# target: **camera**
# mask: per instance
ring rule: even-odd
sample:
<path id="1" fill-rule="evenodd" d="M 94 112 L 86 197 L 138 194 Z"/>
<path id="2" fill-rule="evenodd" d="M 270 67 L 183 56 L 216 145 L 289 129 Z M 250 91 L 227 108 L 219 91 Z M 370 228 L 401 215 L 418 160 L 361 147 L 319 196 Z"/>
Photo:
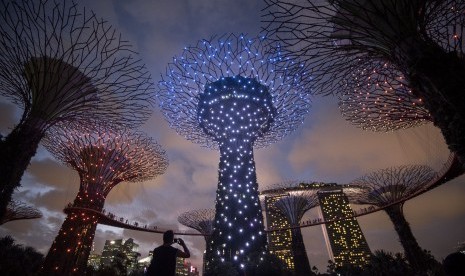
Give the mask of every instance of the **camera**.
<path id="1" fill-rule="evenodd" d="M 174 243 L 176 243 L 180 244 L 180 240 L 178 238 L 174 238 L 173 242 L 174 240 Z"/>

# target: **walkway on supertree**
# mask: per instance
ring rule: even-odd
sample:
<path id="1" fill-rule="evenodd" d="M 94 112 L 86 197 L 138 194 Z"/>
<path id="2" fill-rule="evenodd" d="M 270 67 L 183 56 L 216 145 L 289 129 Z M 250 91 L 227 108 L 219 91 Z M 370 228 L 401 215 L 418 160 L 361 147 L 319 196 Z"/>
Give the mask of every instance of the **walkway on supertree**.
<path id="1" fill-rule="evenodd" d="M 340 220 L 348 219 L 366 215 L 381 211 L 394 205 L 402 204 L 406 201 L 411 199 L 450 181 L 455 178 L 464 174 L 465 170 L 455 154 L 451 152 L 448 158 L 443 165 L 441 169 L 437 172 L 435 177 L 432 179 L 420 189 L 415 192 L 394 201 L 388 202 L 382 205 L 366 207 L 354 212 L 352 215 L 331 220 L 325 220 L 322 218 L 316 218 L 303 221 L 298 225 L 278 228 L 270 228 L 266 229 L 267 232 L 284 231 L 295 228 L 302 228 L 315 226 L 333 222 Z M 356 194 L 360 192 L 360 187 L 349 184 L 341 184 L 331 183 L 338 185 L 343 191 L 347 195 Z M 284 189 L 271 189 L 262 191 L 260 197 L 263 197 L 268 194 L 278 194 L 287 191 L 289 192 L 302 190 L 302 188 L 298 187 L 292 189 L 288 188 Z M 318 184 L 313 188 L 304 188 L 307 189 L 319 189 L 318 185 L 326 183 L 304 181 L 300 181 L 300 183 L 311 183 Z"/>
<path id="2" fill-rule="evenodd" d="M 102 212 L 106 197 L 113 187 L 124 181 L 131 182 L 145 181 L 163 173 L 169 165 L 164 150 L 155 142 L 142 133 L 121 129 L 113 131 L 103 126 L 98 125 L 86 130 L 77 130 L 72 127 L 61 126 L 53 129 L 46 138 L 45 146 L 55 157 L 78 173 L 80 178 L 80 184 L 79 191 L 72 205 L 75 209 L 70 208 L 66 218 L 45 259 L 41 273 L 45 275 L 82 275 L 87 267 L 87 260 L 90 253 L 95 232 L 99 218 L 95 213 L 86 211 L 88 209 Z"/>
<path id="3" fill-rule="evenodd" d="M 279 45 L 272 46 L 262 37 L 250 39 L 243 35 L 228 34 L 215 39 L 199 41 L 196 46 L 186 47 L 180 57 L 175 57 L 167 68 L 166 73 L 159 85 L 158 100 L 165 117 L 177 132 L 192 141 L 220 151 L 219 176 L 216 200 L 216 213 L 211 243 L 207 248 L 207 259 L 231 262 L 240 273 L 254 268 L 267 249 L 261 207 L 259 202 L 253 149 L 263 147 L 280 140 L 299 126 L 308 112 L 310 99 L 307 92 L 300 85 L 301 75 L 295 75 L 282 72 L 278 73 L 277 66 L 278 61 L 294 63 L 291 59 L 282 61 Z"/>

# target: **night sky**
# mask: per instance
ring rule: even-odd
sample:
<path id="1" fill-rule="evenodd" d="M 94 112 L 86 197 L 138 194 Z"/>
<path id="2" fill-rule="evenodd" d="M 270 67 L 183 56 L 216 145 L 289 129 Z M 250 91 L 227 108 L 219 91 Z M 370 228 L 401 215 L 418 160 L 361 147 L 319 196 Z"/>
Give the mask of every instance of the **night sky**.
<path id="1" fill-rule="evenodd" d="M 438 170 L 447 159 L 448 152 L 440 133 L 436 128 L 430 125 L 404 131 L 385 133 L 374 133 L 363 131 L 352 126 L 341 117 L 336 99 L 329 97 L 315 97 L 308 115 L 300 128 L 280 142 L 255 151 L 257 174 L 260 189 L 282 181 L 296 180 L 347 183 L 360 176 L 378 169 L 407 164 L 427 164 Z M 86 0 L 79 3 L 108 21 L 132 43 L 151 72 L 154 82 L 158 82 L 166 67 L 173 57 L 181 54 L 183 47 L 194 44 L 199 40 L 226 33 L 246 33 L 252 37 L 258 35 L 261 29 L 260 17 L 263 1 L 196 0 L 118 1 L 105 0 L 95 1 Z M 109 195 L 105 205 L 106 210 L 143 224 L 156 225 L 161 228 L 188 229 L 177 222 L 177 217 L 185 211 L 204 208 L 214 208 L 215 193 L 218 175 L 219 152 L 204 148 L 183 138 L 170 128 L 156 106 L 153 115 L 141 128 L 165 148 L 170 164 L 165 174 L 145 183 L 120 183 Z M 13 197 L 38 207 L 45 215 L 42 219 L 12 222 L 0 226 L 0 236 L 11 235 L 16 241 L 36 248 L 46 254 L 65 217 L 62 211 L 65 205 L 74 199 L 80 183 L 77 173 L 61 164 L 41 147 L 22 179 L 22 186 Z M 440 261 L 453 251 L 458 242 L 465 242 L 465 177 L 462 176 L 406 203 L 404 207 L 405 214 L 420 245 L 431 252 Z M 379 249 L 395 252 L 402 251 L 393 227 L 386 214 L 379 212 L 358 219 L 372 252 Z M 148 251 L 161 244 L 162 238 L 159 234 L 144 233 L 104 226 L 98 226 L 94 242 L 96 251 L 100 253 L 106 239 L 133 238 L 140 244 L 139 252 L 145 257 Z M 328 256 L 321 226 L 302 229 L 310 264 L 318 267 L 320 271 L 326 271 Z M 19 120 L 21 111 L 4 99 L 0 98 L 0 133 L 5 137 Z M 183 237 L 191 251 L 191 262 L 201 269 L 201 256 L 205 246 L 203 237 Z M 303 219 L 316 218 L 316 210 L 310 210 Z"/>

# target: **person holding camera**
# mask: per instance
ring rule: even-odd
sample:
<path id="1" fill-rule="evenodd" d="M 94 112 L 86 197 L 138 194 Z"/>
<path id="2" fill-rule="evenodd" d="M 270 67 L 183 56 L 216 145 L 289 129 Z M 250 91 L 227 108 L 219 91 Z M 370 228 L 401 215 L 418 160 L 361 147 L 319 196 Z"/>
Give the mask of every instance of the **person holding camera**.
<path id="1" fill-rule="evenodd" d="M 163 245 L 160 246 L 154 249 L 153 253 L 153 257 L 151 262 L 147 270 L 146 275 L 151 276 L 155 275 L 158 276 L 175 276 L 176 258 L 189 258 L 190 254 L 189 250 L 181 238 L 174 239 L 174 234 L 172 230 L 167 230 L 163 235 Z M 178 243 L 183 247 L 183 251 L 180 250 L 171 246 L 174 243 Z"/>

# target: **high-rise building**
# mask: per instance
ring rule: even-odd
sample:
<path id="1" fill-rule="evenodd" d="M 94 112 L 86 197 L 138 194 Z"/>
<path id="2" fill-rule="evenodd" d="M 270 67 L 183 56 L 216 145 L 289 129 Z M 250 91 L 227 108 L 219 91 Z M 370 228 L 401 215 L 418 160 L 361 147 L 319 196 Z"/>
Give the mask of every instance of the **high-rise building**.
<path id="1" fill-rule="evenodd" d="M 371 252 L 358 222 L 355 218 L 351 218 L 340 220 L 336 219 L 353 215 L 353 211 L 349 204 L 349 201 L 342 189 L 331 189 L 318 192 L 318 196 L 320 204 L 320 209 L 324 220 L 337 220 L 326 224 L 323 228 L 328 249 L 330 256 L 334 261 L 337 266 L 351 265 L 356 266 L 363 266 L 369 262 L 371 256 Z"/>
<path id="2" fill-rule="evenodd" d="M 135 243 L 133 239 L 131 238 L 125 240 L 121 239 L 113 240 L 106 240 L 100 259 L 101 266 L 112 266 L 115 262 L 117 258 L 123 258 L 124 266 L 125 264 L 128 274 L 134 270 L 138 269 L 138 257 L 141 255 L 137 251 L 139 245 Z"/>
<path id="3" fill-rule="evenodd" d="M 92 252 L 90 254 L 88 258 L 87 264 L 88 268 L 89 266 L 93 268 L 94 270 L 98 270 L 100 266 L 100 262 L 101 256 L 102 255 L 96 254 Z"/>
<path id="4" fill-rule="evenodd" d="M 287 267 L 291 270 L 294 270 L 294 258 L 292 252 L 292 233 L 290 229 L 280 231 L 274 231 L 268 232 L 268 248 L 270 253 L 276 256 L 286 263 Z M 285 192 L 281 194 L 275 194 L 265 195 L 264 200 L 265 204 L 266 222 L 268 229 L 273 228 L 285 228 L 290 226 L 285 216 L 279 211 L 275 205 L 276 201 L 283 197 L 288 196 Z"/>

